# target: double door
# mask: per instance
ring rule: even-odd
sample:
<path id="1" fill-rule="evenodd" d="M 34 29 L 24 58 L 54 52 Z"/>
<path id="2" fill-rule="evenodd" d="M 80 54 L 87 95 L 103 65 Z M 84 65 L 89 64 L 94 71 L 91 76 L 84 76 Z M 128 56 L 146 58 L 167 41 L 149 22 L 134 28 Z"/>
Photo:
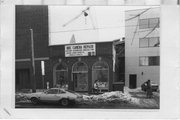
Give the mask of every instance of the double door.
<path id="1" fill-rule="evenodd" d="M 75 91 L 88 91 L 88 72 L 76 72 L 78 73 L 73 73 L 74 88 Z"/>

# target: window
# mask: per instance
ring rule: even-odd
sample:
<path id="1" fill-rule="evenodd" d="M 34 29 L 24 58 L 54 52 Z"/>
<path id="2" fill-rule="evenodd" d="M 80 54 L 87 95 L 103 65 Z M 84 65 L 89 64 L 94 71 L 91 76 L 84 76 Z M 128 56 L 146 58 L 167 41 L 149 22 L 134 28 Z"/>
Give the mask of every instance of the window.
<path id="1" fill-rule="evenodd" d="M 140 29 L 144 29 L 148 28 L 148 19 L 142 19 L 139 21 L 139 25 Z"/>
<path id="2" fill-rule="evenodd" d="M 54 70 L 55 76 L 54 88 L 55 87 L 61 87 L 65 89 L 68 89 L 68 69 L 67 65 L 63 62 L 59 63 L 53 67 L 55 67 L 55 72 Z"/>
<path id="3" fill-rule="evenodd" d="M 88 71 L 88 67 L 85 63 L 81 62 L 76 62 L 78 63 L 74 64 L 73 69 L 73 71 L 77 71 L 75 72 L 82 71 Z"/>
<path id="4" fill-rule="evenodd" d="M 148 66 L 148 57 L 140 57 L 140 66 Z"/>
<path id="5" fill-rule="evenodd" d="M 155 66 L 159 65 L 159 56 L 155 56 L 153 57 L 149 57 L 149 66 Z"/>
<path id="6" fill-rule="evenodd" d="M 150 38 L 149 39 L 149 47 L 159 47 L 160 43 L 159 41 L 159 37 L 152 37 Z"/>
<path id="7" fill-rule="evenodd" d="M 159 66 L 160 62 L 158 61 L 160 61 L 159 58 L 161 57 L 157 56 L 141 56 L 139 59 L 139 65 L 142 66 Z"/>
<path id="8" fill-rule="evenodd" d="M 159 22 L 159 18 L 153 18 L 149 19 L 149 28 L 154 28 L 156 26 L 159 27 Z M 157 26 L 157 25 L 158 25 L 158 26 Z"/>
<path id="9" fill-rule="evenodd" d="M 139 29 L 143 29 L 152 28 L 157 27 L 155 26 L 159 27 L 159 18 L 151 18 L 147 19 L 140 19 L 139 22 Z"/>
<path id="10" fill-rule="evenodd" d="M 148 43 L 148 38 L 140 38 L 139 43 L 140 47 L 148 47 L 149 46 Z"/>
<path id="11" fill-rule="evenodd" d="M 92 67 L 92 86 L 94 85 L 94 81 L 97 80 L 99 80 L 99 87 L 102 89 L 108 89 L 109 85 L 109 67 L 107 63 L 103 61 L 99 61 L 95 63 L 94 63 Z"/>
<path id="12" fill-rule="evenodd" d="M 59 94 L 67 93 L 65 91 L 61 90 L 59 90 Z"/>
<path id="13" fill-rule="evenodd" d="M 149 37 L 147 38 L 140 38 L 139 41 L 139 46 L 140 48 L 147 47 L 159 47 L 160 45 L 159 37 Z"/>
<path id="14" fill-rule="evenodd" d="M 57 94 L 58 92 L 58 90 L 56 89 L 49 89 L 47 92 L 47 94 Z"/>

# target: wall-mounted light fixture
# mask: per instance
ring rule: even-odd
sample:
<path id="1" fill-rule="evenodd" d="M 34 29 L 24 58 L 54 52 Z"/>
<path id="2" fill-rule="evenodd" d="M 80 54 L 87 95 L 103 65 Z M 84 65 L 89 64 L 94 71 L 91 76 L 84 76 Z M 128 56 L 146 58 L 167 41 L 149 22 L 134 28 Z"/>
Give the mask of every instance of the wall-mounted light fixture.
<path id="1" fill-rule="evenodd" d="M 145 73 L 141 72 L 141 76 L 142 75 Z"/>
<path id="2" fill-rule="evenodd" d="M 60 64 L 62 61 L 62 59 L 60 58 L 58 60 Z"/>

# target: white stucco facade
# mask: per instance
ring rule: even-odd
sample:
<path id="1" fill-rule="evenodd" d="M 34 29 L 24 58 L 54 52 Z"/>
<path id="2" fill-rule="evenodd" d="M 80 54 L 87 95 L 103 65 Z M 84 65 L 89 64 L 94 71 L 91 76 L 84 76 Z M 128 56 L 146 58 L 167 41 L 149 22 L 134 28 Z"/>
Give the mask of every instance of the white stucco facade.
<path id="1" fill-rule="evenodd" d="M 130 75 L 135 75 L 136 81 L 134 84 L 136 84 L 135 87 L 140 87 L 142 83 L 148 80 L 149 79 L 154 83 L 159 84 L 160 82 L 160 62 L 159 65 L 140 65 L 140 57 L 145 56 L 149 57 L 150 56 L 160 56 L 160 46 L 152 47 L 140 47 L 140 38 L 149 37 L 147 38 L 155 37 L 159 37 L 159 42 L 160 40 L 160 34 L 159 30 L 160 26 L 160 22 L 159 25 L 159 27 L 153 27 L 145 29 L 140 29 L 139 25 L 140 23 L 138 22 L 142 19 L 156 18 L 160 18 L 160 8 L 158 7 L 155 8 L 145 9 L 134 10 L 126 11 L 125 16 L 126 19 L 125 24 L 126 28 L 125 29 L 125 86 L 131 87 L 130 86 Z M 135 16 L 139 14 L 139 13 L 143 13 L 142 14 L 136 17 L 133 16 Z M 131 18 L 133 19 L 128 19 Z"/>

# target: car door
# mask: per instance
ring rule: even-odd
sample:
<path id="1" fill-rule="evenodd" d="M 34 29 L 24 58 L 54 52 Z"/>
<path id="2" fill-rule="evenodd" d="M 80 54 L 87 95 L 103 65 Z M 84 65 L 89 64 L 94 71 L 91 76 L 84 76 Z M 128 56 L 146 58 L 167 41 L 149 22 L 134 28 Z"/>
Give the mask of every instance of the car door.
<path id="1" fill-rule="evenodd" d="M 50 102 L 54 102 L 59 100 L 60 99 L 58 95 L 58 89 L 50 89 L 43 94 L 41 94 L 40 99 L 41 101 Z"/>
<path id="2" fill-rule="evenodd" d="M 64 90 L 59 90 L 58 96 L 60 99 L 64 98 L 68 98 L 68 95 L 66 91 Z"/>

